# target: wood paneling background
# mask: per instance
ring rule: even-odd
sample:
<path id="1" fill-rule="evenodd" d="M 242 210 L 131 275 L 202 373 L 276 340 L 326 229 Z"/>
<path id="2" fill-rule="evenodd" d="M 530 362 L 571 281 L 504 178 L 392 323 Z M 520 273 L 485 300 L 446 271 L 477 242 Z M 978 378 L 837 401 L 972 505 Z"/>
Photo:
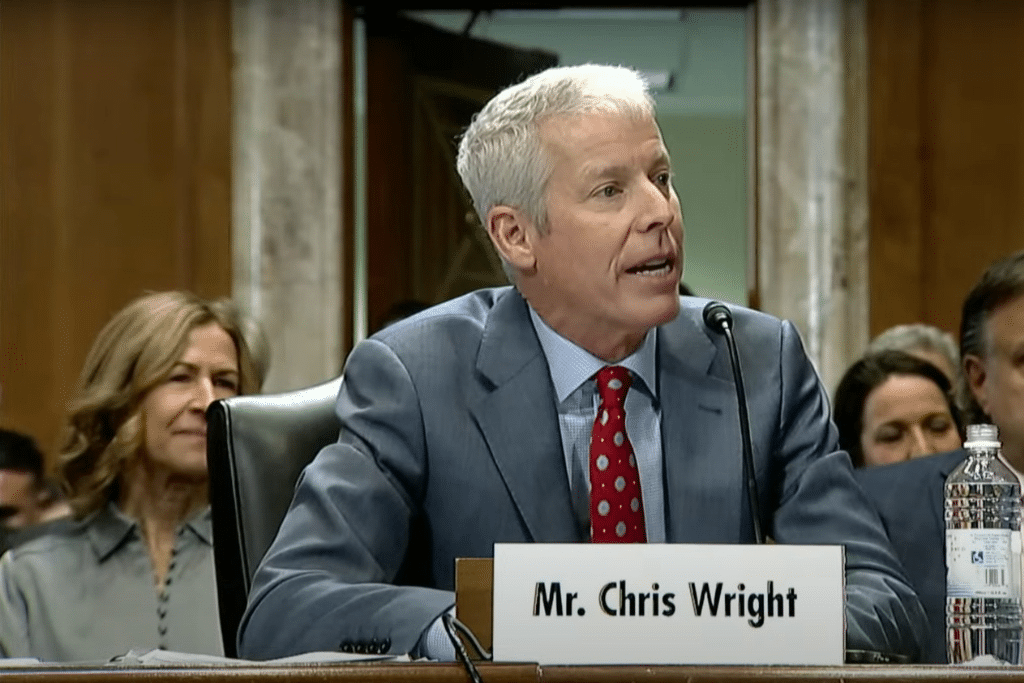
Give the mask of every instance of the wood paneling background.
<path id="1" fill-rule="evenodd" d="M 980 3 L 957 0 L 868 0 L 868 22 L 870 99 L 869 106 L 870 253 L 871 333 L 875 334 L 895 324 L 918 321 L 934 324 L 957 335 L 962 300 L 987 265 L 998 257 L 1024 247 L 1024 41 L 1024 3 L 1017 0 L 986 0 Z"/>
<path id="2" fill-rule="evenodd" d="M 4 0 L 0 5 L 0 399 L 0 424 L 31 433 L 51 455 L 60 418 L 85 353 L 96 332 L 115 310 L 146 289 L 187 288 L 208 296 L 230 294 L 231 0 Z M 871 333 L 901 322 L 925 321 L 955 332 L 963 295 L 990 261 L 1024 245 L 1024 36 L 1024 3 L 1014 0 L 868 0 Z M 410 90 L 416 81 L 400 45 L 371 31 L 369 38 L 370 176 L 368 187 L 370 229 L 370 314 L 375 321 L 394 300 L 434 292 L 436 274 L 409 265 L 413 221 L 401 188 L 408 181 L 412 144 L 394 131 L 413 131 Z M 445 206 L 444 220 L 462 220 Z M 442 64 L 425 75 L 445 74 Z"/>
<path id="3" fill-rule="evenodd" d="M 231 29 L 229 0 L 105 0 L 97 3 L 68 0 L 4 0 L 0 7 L 0 300 L 0 425 L 31 433 L 52 458 L 60 419 L 86 353 L 100 327 L 126 302 L 147 290 L 182 288 L 207 296 L 229 295 L 231 279 L 230 210 Z"/>

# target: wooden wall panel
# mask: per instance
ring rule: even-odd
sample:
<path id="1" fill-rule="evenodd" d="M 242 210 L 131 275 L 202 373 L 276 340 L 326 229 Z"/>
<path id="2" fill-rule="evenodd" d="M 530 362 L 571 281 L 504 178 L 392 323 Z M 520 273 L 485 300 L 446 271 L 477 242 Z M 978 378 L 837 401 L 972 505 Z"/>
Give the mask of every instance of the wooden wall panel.
<path id="1" fill-rule="evenodd" d="M 1019 36 L 1024 34 L 1024 3 L 1008 0 L 968 3 L 957 0 L 871 0 L 868 4 L 870 105 L 869 127 L 871 330 L 873 335 L 894 324 L 923 321 L 957 333 L 962 300 L 985 267 L 995 258 L 1024 247 L 1024 68 L 1024 53 Z"/>
<path id="2" fill-rule="evenodd" d="M 921 80 L 921 0 L 892 1 L 878 0 L 868 3 L 869 77 L 868 125 L 869 137 L 869 203 L 870 233 L 869 242 L 870 312 L 872 335 L 896 322 L 919 319 L 922 315 L 918 293 L 921 278 L 922 220 L 922 145 L 920 124 Z M 907 297 L 880 296 L 883 286 L 893 291 L 914 293 Z"/>
<path id="3" fill-rule="evenodd" d="M 370 334 L 380 328 L 392 304 L 412 297 L 412 265 L 409 245 L 413 243 L 412 220 L 409 203 L 409 179 L 412 171 L 409 150 L 413 103 L 408 94 L 410 90 L 410 72 L 400 42 L 391 36 L 378 34 L 375 30 L 380 24 L 370 23 L 367 30 L 366 81 L 367 134 L 366 139 L 366 196 L 367 248 L 366 254 L 367 312 Z"/>
<path id="4" fill-rule="evenodd" d="M 955 302 L 954 311 L 937 297 L 924 296 L 925 317 L 958 327 L 960 306 L 967 291 L 990 261 L 1012 250 L 1024 248 L 1024 123 L 1024 48 L 1020 42 L 1024 31 L 1024 3 L 1014 0 L 991 0 L 981 3 L 965 3 L 946 0 L 934 3 L 925 17 L 928 63 L 924 83 L 929 95 L 921 114 L 929 151 L 927 162 L 928 193 L 925 216 L 931 237 L 929 258 L 943 267 L 926 270 L 923 292 L 938 291 Z"/>
<path id="5" fill-rule="evenodd" d="M 4 0 L 0 10 L 0 138 L 3 147 L 0 226 L 0 382 L 3 388 L 0 423 L 33 434 L 51 455 L 60 418 L 88 346 L 108 317 L 130 299 L 147 290 L 186 288 L 208 296 L 230 294 L 230 5 L 228 0 L 176 0 L 75 2 L 71 0 Z"/>

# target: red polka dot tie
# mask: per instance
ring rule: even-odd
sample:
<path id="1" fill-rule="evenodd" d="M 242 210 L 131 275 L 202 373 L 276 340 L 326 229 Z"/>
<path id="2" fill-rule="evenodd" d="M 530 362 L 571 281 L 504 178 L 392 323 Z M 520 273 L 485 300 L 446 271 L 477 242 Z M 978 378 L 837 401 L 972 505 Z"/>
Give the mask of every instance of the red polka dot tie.
<path id="1" fill-rule="evenodd" d="M 590 444 L 590 478 L 591 486 L 590 511 L 592 542 L 605 543 L 611 542 L 626 543 L 646 542 L 646 533 L 636 457 L 626 432 L 624 403 L 632 378 L 628 370 L 619 366 L 606 366 L 598 372 L 596 381 L 600 399 Z"/>

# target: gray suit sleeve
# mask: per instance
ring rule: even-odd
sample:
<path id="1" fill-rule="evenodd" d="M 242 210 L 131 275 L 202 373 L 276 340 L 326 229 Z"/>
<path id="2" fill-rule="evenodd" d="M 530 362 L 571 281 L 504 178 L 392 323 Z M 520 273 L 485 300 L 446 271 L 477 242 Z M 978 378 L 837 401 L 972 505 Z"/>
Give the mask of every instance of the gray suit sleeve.
<path id="1" fill-rule="evenodd" d="M 409 653 L 432 622 L 455 602 L 452 592 L 422 587 L 394 585 L 410 545 L 410 526 L 422 503 L 426 463 L 419 399 L 405 366 L 389 348 L 374 339 L 359 344 L 349 358 L 337 407 L 342 426 L 339 442 L 324 449 L 300 477 L 292 505 L 277 536 L 257 572 L 239 634 L 239 656 L 254 659 L 276 658 L 305 652 L 337 650 L 343 642 L 387 645 L 390 652 Z"/>
<path id="2" fill-rule="evenodd" d="M 905 655 L 916 661 L 920 657 L 927 628 L 924 612 L 891 546 L 875 509 L 855 480 L 848 455 L 838 450 L 836 430 L 831 421 L 827 398 L 792 325 L 786 321 L 782 327 L 782 387 L 780 423 L 775 451 L 783 455 L 785 466 L 779 491 L 779 504 L 774 516 L 773 535 L 777 542 L 807 544 L 841 544 L 845 546 L 846 585 L 847 648 Z"/>

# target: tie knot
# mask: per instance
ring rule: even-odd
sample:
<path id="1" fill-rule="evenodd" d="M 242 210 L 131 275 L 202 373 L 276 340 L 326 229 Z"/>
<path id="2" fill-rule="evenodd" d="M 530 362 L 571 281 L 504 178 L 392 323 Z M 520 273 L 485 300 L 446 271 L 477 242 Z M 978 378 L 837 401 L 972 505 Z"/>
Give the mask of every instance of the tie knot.
<path id="1" fill-rule="evenodd" d="M 596 382 L 601 401 L 603 405 L 623 407 L 626 394 L 631 384 L 631 375 L 626 368 L 619 366 L 606 366 L 597 373 Z"/>

